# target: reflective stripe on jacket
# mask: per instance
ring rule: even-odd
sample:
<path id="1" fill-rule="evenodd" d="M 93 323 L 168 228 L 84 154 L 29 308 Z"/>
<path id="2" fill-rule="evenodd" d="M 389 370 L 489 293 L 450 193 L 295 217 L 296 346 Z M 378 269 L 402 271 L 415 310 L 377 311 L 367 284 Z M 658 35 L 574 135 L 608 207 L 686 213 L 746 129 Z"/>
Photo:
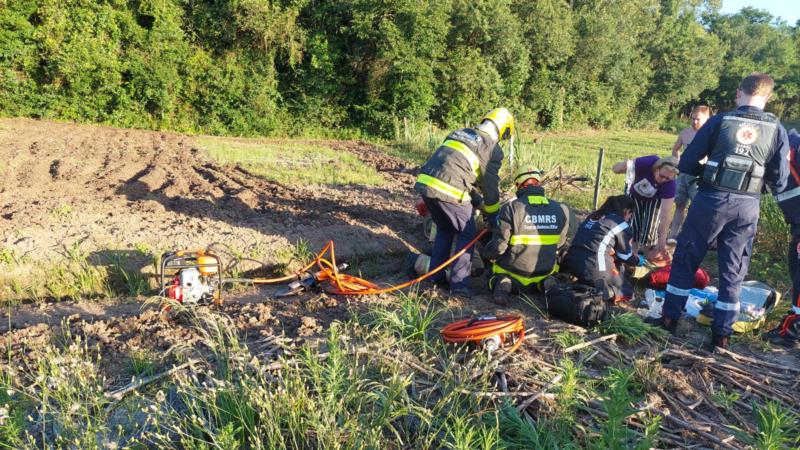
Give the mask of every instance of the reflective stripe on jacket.
<path id="1" fill-rule="evenodd" d="M 478 186 L 482 192 L 486 211 L 493 214 L 499 210 L 499 172 L 503 159 L 503 151 L 489 135 L 473 128 L 463 128 L 451 133 L 421 168 L 415 184 L 415 189 L 420 195 L 450 203 L 468 203 L 471 199 L 469 194 L 474 186 Z"/>
<path id="2" fill-rule="evenodd" d="M 498 217 L 498 225 L 494 228 L 492 239 L 484 248 L 483 256 L 488 259 L 496 259 L 492 272 L 507 274 L 525 286 L 538 281 L 557 270 L 557 249 L 566 243 L 571 214 L 566 205 L 545 198 L 543 188 L 536 186 L 529 186 L 517 191 L 517 199 L 504 204 L 500 209 Z"/>
<path id="3" fill-rule="evenodd" d="M 608 214 L 597 219 L 587 218 L 579 227 L 562 264 L 562 269 L 571 273 L 584 280 L 592 280 L 605 277 L 616 270 L 615 259 L 630 265 L 636 266 L 639 256 L 632 253 L 633 232 L 623 218 L 615 214 Z"/>

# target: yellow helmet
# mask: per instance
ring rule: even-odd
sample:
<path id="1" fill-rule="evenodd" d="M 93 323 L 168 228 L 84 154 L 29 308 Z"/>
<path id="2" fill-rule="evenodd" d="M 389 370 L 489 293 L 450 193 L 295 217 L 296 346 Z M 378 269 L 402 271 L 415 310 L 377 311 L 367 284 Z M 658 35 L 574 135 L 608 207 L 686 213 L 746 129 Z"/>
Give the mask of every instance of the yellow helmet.
<path id="1" fill-rule="evenodd" d="M 497 108 L 488 112 L 481 120 L 481 122 L 488 120 L 494 123 L 498 131 L 499 140 L 506 140 L 510 138 L 514 131 L 514 119 L 511 113 L 505 108 Z"/>
<path id="2" fill-rule="evenodd" d="M 527 165 L 521 167 L 517 172 L 514 181 L 516 185 L 520 185 L 527 180 L 533 178 L 537 180 L 537 181 L 541 181 L 544 174 L 542 171 L 534 166 Z"/>

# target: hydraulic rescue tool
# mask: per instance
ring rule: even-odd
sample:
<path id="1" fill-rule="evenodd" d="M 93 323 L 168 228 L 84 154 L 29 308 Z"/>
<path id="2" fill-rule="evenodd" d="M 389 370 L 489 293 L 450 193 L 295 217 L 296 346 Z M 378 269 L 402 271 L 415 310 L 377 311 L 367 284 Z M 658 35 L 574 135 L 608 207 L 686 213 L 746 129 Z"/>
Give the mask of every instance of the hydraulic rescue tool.
<path id="1" fill-rule="evenodd" d="M 296 295 L 304 291 L 309 291 L 325 279 L 325 272 L 322 270 L 314 272 L 310 271 L 299 274 L 297 280 L 291 282 L 276 293 L 276 297 L 286 297 Z M 337 270 L 344 270 L 349 266 L 345 263 L 342 263 L 337 266 Z"/>

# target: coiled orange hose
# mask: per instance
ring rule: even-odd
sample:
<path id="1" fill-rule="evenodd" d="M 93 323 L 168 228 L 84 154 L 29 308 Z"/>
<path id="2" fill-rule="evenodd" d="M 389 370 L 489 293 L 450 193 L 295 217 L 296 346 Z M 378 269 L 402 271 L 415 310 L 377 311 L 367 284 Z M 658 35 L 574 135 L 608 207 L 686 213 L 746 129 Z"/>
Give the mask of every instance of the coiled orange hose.
<path id="1" fill-rule="evenodd" d="M 459 343 L 472 342 L 479 343 L 484 339 L 499 335 L 502 342 L 505 342 L 505 334 L 509 334 L 516 335 L 516 341 L 508 352 L 513 352 L 519 347 L 524 339 L 525 333 L 525 329 L 523 319 L 518 316 L 506 316 L 504 317 L 495 317 L 466 319 L 450 323 L 443 328 L 441 332 L 444 340 L 453 343 Z"/>
<path id="2" fill-rule="evenodd" d="M 291 275 L 272 279 L 258 278 L 250 280 L 253 284 L 274 284 L 294 280 L 298 275 L 308 271 L 316 264 L 319 268 L 321 273 L 318 277 L 318 281 L 329 281 L 333 288 L 325 290 L 329 293 L 337 295 L 375 295 L 399 290 L 420 282 L 441 271 L 472 247 L 475 243 L 487 233 L 488 229 L 483 229 L 470 242 L 444 262 L 427 273 L 407 282 L 384 288 L 380 288 L 376 284 L 355 276 L 339 273 L 336 262 L 334 241 L 329 241 L 313 261 L 297 272 Z M 330 251 L 330 259 L 323 257 Z"/>

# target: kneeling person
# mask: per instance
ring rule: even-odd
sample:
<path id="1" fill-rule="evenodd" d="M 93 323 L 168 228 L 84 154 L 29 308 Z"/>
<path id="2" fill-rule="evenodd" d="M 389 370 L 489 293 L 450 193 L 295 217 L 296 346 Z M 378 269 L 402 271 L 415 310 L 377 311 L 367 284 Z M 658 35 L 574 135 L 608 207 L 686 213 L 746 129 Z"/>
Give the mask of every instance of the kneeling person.
<path id="1" fill-rule="evenodd" d="M 484 248 L 483 257 L 488 260 L 494 260 L 489 278 L 489 286 L 495 302 L 502 305 L 507 305 L 512 292 L 539 285 L 544 279 L 558 270 L 557 259 L 558 249 L 566 243 L 570 222 L 570 211 L 564 204 L 545 198 L 544 189 L 538 184 L 543 172 L 527 166 L 517 174 L 515 181 L 517 188 L 516 199 L 501 206 L 491 240 Z"/>
<path id="2" fill-rule="evenodd" d="M 575 276 L 580 283 L 595 287 L 599 280 L 603 281 L 607 290 L 606 300 L 625 301 L 632 299 L 633 289 L 623 280 L 621 264 L 636 266 L 643 260 L 633 252 L 633 234 L 627 221 L 633 216 L 634 200 L 624 195 L 609 197 L 599 209 L 593 213 L 581 224 L 563 261 L 562 270 Z"/>

